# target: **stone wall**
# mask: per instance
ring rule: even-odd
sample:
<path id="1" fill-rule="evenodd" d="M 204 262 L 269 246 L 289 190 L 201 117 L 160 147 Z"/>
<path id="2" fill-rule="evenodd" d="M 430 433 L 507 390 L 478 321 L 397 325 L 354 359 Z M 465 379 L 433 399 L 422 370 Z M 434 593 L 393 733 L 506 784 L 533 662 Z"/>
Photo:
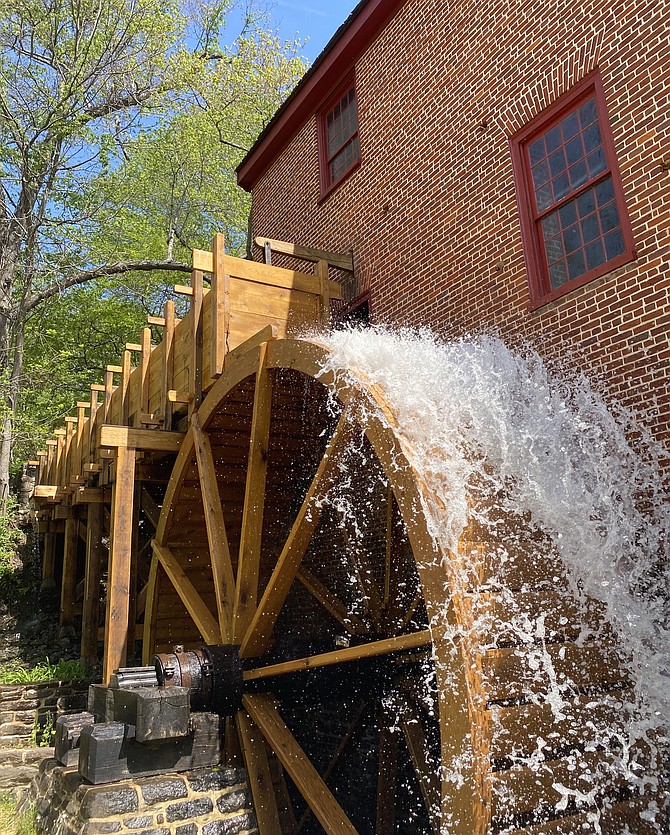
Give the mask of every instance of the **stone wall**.
<path id="1" fill-rule="evenodd" d="M 38 835 L 109 835 L 113 833 L 132 835 L 257 835 L 258 831 L 244 770 L 222 767 L 94 786 L 87 784 L 74 768 L 61 767 L 54 759 L 48 759 L 42 764 L 27 801 L 36 806 Z"/>
<path id="2" fill-rule="evenodd" d="M 21 685 L 0 686 L 0 748 L 15 747 L 29 747 L 50 741 L 44 737 L 55 729 L 56 719 L 61 715 L 86 710 L 89 681 L 69 681 L 65 682 L 33 683 Z"/>

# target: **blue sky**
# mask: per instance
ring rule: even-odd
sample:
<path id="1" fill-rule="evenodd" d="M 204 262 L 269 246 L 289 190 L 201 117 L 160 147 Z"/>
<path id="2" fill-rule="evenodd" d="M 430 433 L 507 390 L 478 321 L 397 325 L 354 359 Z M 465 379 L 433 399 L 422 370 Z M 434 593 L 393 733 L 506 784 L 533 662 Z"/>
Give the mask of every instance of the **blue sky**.
<path id="1" fill-rule="evenodd" d="M 338 28 L 357 4 L 359 0 L 274 0 L 272 15 L 281 35 L 286 38 L 293 38 L 297 32 L 301 39 L 309 39 L 302 52 L 311 64 Z"/>

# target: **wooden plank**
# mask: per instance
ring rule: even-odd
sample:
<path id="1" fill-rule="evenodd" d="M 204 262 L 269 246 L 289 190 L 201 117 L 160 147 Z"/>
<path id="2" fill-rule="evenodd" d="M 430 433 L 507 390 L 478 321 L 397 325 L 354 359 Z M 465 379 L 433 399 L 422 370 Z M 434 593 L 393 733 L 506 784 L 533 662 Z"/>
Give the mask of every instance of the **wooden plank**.
<path id="1" fill-rule="evenodd" d="M 210 379 L 215 379 L 224 370 L 225 356 L 229 347 L 228 341 L 229 335 L 229 277 L 226 270 L 225 243 L 224 235 L 216 234 L 212 242 L 212 253 L 206 253 L 209 257 L 209 269 L 203 271 L 212 273 L 210 295 L 210 347 L 211 351 L 210 360 Z M 203 269 L 196 264 L 196 251 L 193 250 L 193 269 Z"/>
<path id="2" fill-rule="evenodd" d="M 319 260 L 316 265 L 315 270 L 315 275 L 320 279 L 320 321 L 326 327 L 330 327 L 331 321 L 330 287 L 328 268 L 328 261 L 324 260 Z"/>
<path id="3" fill-rule="evenodd" d="M 103 509 L 101 504 L 94 504 L 89 508 L 86 529 L 86 555 L 84 597 L 82 616 L 81 658 L 83 663 L 88 666 L 92 666 L 97 660 L 98 640 L 98 628 L 100 609 L 100 583 L 103 559 L 108 555 L 102 544 L 103 526 Z"/>
<path id="4" fill-rule="evenodd" d="M 395 731 L 396 715 L 382 709 L 379 741 L 377 775 L 377 793 L 376 824 L 375 835 L 395 835 L 396 829 L 395 811 L 396 785 L 397 780 L 399 736 Z"/>
<path id="5" fill-rule="evenodd" d="M 43 589 L 50 589 L 54 587 L 55 583 L 55 577 L 54 573 L 55 565 L 56 539 L 56 534 L 47 530 L 44 535 L 44 545 L 42 567 L 42 572 L 41 585 Z"/>
<path id="6" fill-rule="evenodd" d="M 55 499 L 59 488 L 57 485 L 40 484 L 35 487 L 33 494 L 35 498 L 51 499 Z"/>
<path id="7" fill-rule="evenodd" d="M 319 822 L 329 835 L 357 835 L 356 830 L 280 716 L 273 698 L 267 694 L 248 694 L 243 697 L 243 704 L 253 721 L 259 728 Z"/>
<path id="8" fill-rule="evenodd" d="M 195 588 L 170 550 L 164 546 L 160 545 L 156 540 L 152 540 L 153 549 L 167 575 L 197 627 L 207 642 L 211 644 L 216 644 L 220 642 L 220 629 L 217 622 Z"/>
<path id="9" fill-rule="evenodd" d="M 166 430 L 171 429 L 172 419 L 172 406 L 167 397 L 167 392 L 173 388 L 174 349 L 175 315 L 175 308 L 172 299 L 165 302 L 164 311 L 165 324 L 163 338 L 161 404 L 160 413 L 163 418 L 163 424 Z"/>
<path id="10" fill-rule="evenodd" d="M 594 817 L 600 827 L 599 831 L 605 835 L 618 835 L 629 832 L 635 835 L 658 835 L 662 831 L 659 826 L 658 813 L 647 808 L 652 800 L 655 805 L 659 802 L 654 798 L 646 798 L 642 797 L 610 805 L 608 804 L 598 810 L 594 809 L 541 824 L 530 825 L 518 830 L 505 830 L 508 835 L 588 835 L 594 831 Z"/>
<path id="11" fill-rule="evenodd" d="M 235 718 L 245 766 L 250 787 L 260 835 L 282 835 L 282 830 L 264 740 L 259 730 L 252 722 L 246 711 L 238 711 Z"/>
<path id="12" fill-rule="evenodd" d="M 156 644 L 157 612 L 157 594 L 160 583 L 158 575 L 161 570 L 159 559 L 154 551 L 151 561 L 144 608 L 144 626 L 142 634 L 142 665 L 148 666 L 151 658 L 155 651 Z"/>
<path id="13" fill-rule="evenodd" d="M 266 265 L 256 262 L 225 255 L 223 261 L 223 268 L 226 274 L 242 279 L 272 286 L 299 290 L 317 295 L 321 294 L 321 288 L 319 279 L 313 275 Z M 213 273 L 213 257 L 211 252 L 193 249 L 193 267 L 207 273 Z M 342 300 L 342 287 L 336 282 L 331 281 L 328 286 L 332 299 Z"/>
<path id="14" fill-rule="evenodd" d="M 77 554 L 79 535 L 79 519 L 73 516 L 66 520 L 64 543 L 60 611 L 60 626 L 68 626 L 72 624 L 74 617 L 74 610 L 76 579 Z"/>
<path id="15" fill-rule="evenodd" d="M 350 635 L 364 635 L 370 632 L 366 624 L 348 610 L 346 606 L 313 574 L 301 565 L 295 577 Z"/>
<path id="16" fill-rule="evenodd" d="M 108 683 L 111 675 L 115 670 L 126 665 L 126 648 L 129 624 L 128 595 L 129 597 L 133 538 L 133 510 L 135 486 L 135 450 L 126 446 L 119 446 L 116 459 L 116 478 L 113 489 L 110 529 L 110 548 L 108 588 L 103 669 L 103 683 Z"/>
<path id="17" fill-rule="evenodd" d="M 215 465 L 208 436 L 202 430 L 197 412 L 192 415 L 191 423 L 193 434 L 193 441 L 196 454 L 209 547 L 212 573 L 220 627 L 220 639 L 223 644 L 231 642 L 233 632 L 233 604 L 235 583 L 225 524 L 218 487 Z"/>
<path id="18" fill-rule="evenodd" d="M 329 487 L 340 459 L 356 426 L 345 411 L 341 416 L 310 486 L 254 616 L 242 643 L 240 651 L 243 658 L 261 655 L 266 652 L 271 642 L 274 626 L 321 516 L 318 499 Z"/>
<path id="19" fill-rule="evenodd" d="M 261 344 L 260 349 L 260 359 L 255 381 L 254 400 L 242 523 L 242 530 L 239 549 L 238 569 L 234 608 L 233 637 L 236 643 L 241 642 L 249 627 L 257 605 L 262 533 L 272 404 L 272 378 L 266 366 L 267 344 Z"/>
<path id="20" fill-rule="evenodd" d="M 262 248 L 269 243 L 271 250 L 276 252 L 289 255 L 299 259 L 314 262 L 324 260 L 333 267 L 348 271 L 353 271 L 353 258 L 351 254 L 325 250 L 303 246 L 293 243 L 256 236 L 255 243 Z"/>
<path id="21" fill-rule="evenodd" d="M 432 642 L 429 629 L 404 635 L 397 636 L 351 647 L 271 665 L 245 670 L 242 677 L 246 681 L 253 681 L 308 669 L 312 669 L 344 663 L 396 652 L 407 651 L 427 646 Z"/>
<path id="22" fill-rule="evenodd" d="M 149 451 L 178 452 L 184 437 L 184 433 L 173 431 L 144 429 L 124 426 L 102 425 L 100 435 L 100 446 L 107 448 L 119 448 L 123 447 Z"/>
<path id="23" fill-rule="evenodd" d="M 161 509 L 158 504 L 145 486 L 142 485 L 140 494 L 141 496 L 141 506 L 150 524 L 156 529 L 160 518 Z"/>

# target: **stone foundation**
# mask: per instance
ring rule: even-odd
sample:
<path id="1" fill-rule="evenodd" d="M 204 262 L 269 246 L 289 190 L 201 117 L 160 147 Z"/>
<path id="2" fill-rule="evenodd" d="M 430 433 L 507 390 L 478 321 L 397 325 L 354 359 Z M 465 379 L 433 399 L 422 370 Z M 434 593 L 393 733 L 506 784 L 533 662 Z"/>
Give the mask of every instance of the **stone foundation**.
<path id="1" fill-rule="evenodd" d="M 69 681 L 0 686 L 0 748 L 26 747 L 39 746 L 45 734 L 55 731 L 57 716 L 85 710 L 90 681 Z"/>
<path id="2" fill-rule="evenodd" d="M 257 835 L 258 831 L 244 770 L 222 767 L 93 786 L 85 782 L 76 769 L 61 766 L 52 758 L 41 763 L 38 776 L 33 782 L 27 802 L 34 804 L 37 814 L 37 835 L 160 835 Z"/>

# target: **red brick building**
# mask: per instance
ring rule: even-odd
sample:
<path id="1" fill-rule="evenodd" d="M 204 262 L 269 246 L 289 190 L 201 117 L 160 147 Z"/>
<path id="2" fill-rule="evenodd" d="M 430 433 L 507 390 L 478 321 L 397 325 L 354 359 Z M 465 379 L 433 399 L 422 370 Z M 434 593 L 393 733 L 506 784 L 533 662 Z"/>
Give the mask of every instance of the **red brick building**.
<path id="1" fill-rule="evenodd" d="M 497 329 L 507 338 L 529 338 L 544 354 L 565 357 L 602 376 L 609 393 L 636 409 L 667 444 L 670 430 L 670 0 L 612 0 L 450 3 L 439 0 L 362 0 L 239 167 L 239 182 L 253 194 L 253 233 L 331 250 L 353 250 L 356 277 L 347 289 L 350 302 L 367 294 L 373 321 L 431 325 L 448 333 Z"/>

